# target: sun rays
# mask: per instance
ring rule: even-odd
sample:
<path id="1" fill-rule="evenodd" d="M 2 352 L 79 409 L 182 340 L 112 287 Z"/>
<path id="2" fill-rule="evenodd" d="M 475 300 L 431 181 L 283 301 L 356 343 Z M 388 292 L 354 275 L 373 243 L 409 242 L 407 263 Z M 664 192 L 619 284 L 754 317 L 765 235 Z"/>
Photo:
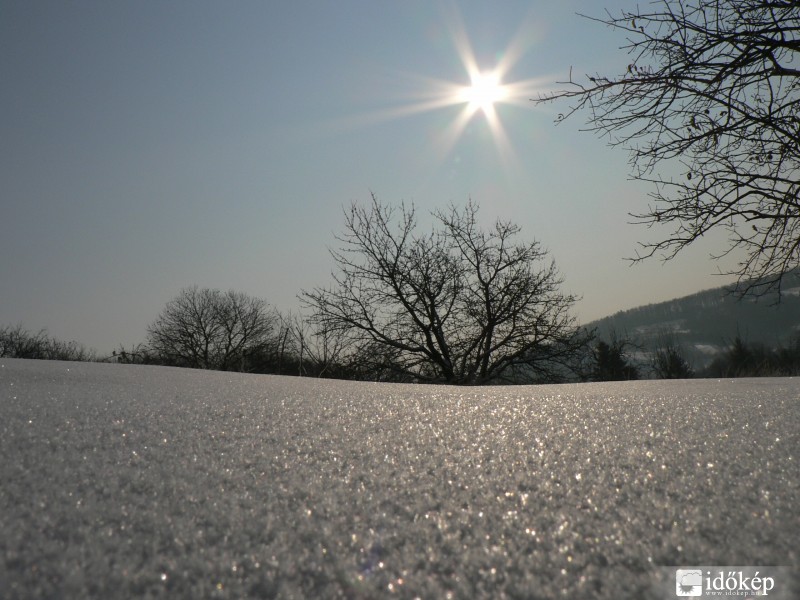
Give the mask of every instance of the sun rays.
<path id="1" fill-rule="evenodd" d="M 546 77 L 509 81 L 509 74 L 536 39 L 529 21 L 525 22 L 491 65 L 482 64 L 477 58 L 457 8 L 453 5 L 444 15 L 447 35 L 463 66 L 463 74 L 460 82 L 447 79 L 425 76 L 418 73 L 399 75 L 395 84 L 405 80 L 408 85 L 403 88 L 402 100 L 385 109 L 364 113 L 339 122 L 339 126 L 345 128 L 358 128 L 436 111 L 442 115 L 441 125 L 432 135 L 439 160 L 444 160 L 451 154 L 471 123 L 483 119 L 503 164 L 510 167 L 514 160 L 513 149 L 499 110 L 504 104 L 532 109 L 531 98 L 537 96 L 551 80 Z"/>
<path id="2" fill-rule="evenodd" d="M 460 106 L 460 110 L 452 119 L 439 140 L 442 157 L 449 155 L 461 139 L 470 123 L 481 117 L 485 120 L 502 163 L 508 167 L 513 166 L 514 160 L 513 148 L 498 110 L 503 105 L 515 105 L 531 109 L 530 99 L 542 91 L 545 78 L 508 81 L 509 74 L 535 40 L 528 22 L 524 23 L 500 54 L 495 63 L 486 68 L 479 63 L 457 8 L 453 5 L 445 16 L 450 38 L 457 53 L 469 83 L 459 84 L 449 82 L 440 99 L 444 105 L 452 108 Z"/>

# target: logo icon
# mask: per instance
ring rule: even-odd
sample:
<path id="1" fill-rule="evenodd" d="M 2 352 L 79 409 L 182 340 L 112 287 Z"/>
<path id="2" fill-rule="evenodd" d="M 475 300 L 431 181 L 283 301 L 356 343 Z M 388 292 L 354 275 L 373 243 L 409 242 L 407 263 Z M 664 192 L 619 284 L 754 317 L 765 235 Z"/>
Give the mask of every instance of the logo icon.
<path id="1" fill-rule="evenodd" d="M 678 569 L 676 572 L 676 595 L 686 597 L 698 597 L 703 595 L 703 585 L 702 570 L 690 570 Z"/>

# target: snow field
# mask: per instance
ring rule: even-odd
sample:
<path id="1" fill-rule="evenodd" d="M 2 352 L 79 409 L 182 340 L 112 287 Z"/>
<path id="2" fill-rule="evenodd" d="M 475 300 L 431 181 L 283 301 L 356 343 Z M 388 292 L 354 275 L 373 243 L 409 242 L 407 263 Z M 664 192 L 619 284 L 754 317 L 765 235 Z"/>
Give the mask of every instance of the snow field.
<path id="1" fill-rule="evenodd" d="M 122 365 L 0 360 L 0 598 L 663 598 L 662 566 L 706 565 L 800 565 L 800 379 L 713 380 L 507 387 L 447 387 L 345 382 Z"/>

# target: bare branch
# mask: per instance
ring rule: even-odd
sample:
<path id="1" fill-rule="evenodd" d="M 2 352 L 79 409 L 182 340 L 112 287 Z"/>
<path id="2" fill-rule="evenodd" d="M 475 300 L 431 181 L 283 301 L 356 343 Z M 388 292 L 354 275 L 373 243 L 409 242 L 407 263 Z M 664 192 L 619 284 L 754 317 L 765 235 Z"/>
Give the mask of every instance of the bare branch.
<path id="1" fill-rule="evenodd" d="M 668 260 L 712 230 L 728 230 L 729 248 L 744 256 L 735 272 L 742 283 L 766 278 L 778 286 L 784 274 L 800 265 L 798 242 L 800 137 L 800 11 L 796 2 L 752 0 L 661 0 L 649 10 L 627 11 L 596 20 L 625 34 L 629 59 L 619 75 L 587 76 L 585 83 L 569 77 L 562 90 L 539 98 L 538 102 L 566 100 L 572 103 L 558 122 L 586 110 L 589 130 L 630 151 L 632 177 L 654 185 L 653 202 L 646 212 L 633 215 L 637 223 L 669 228 L 664 240 L 646 245 L 634 261 L 656 256 Z M 664 166 L 684 174 L 665 178 L 656 173 Z"/>

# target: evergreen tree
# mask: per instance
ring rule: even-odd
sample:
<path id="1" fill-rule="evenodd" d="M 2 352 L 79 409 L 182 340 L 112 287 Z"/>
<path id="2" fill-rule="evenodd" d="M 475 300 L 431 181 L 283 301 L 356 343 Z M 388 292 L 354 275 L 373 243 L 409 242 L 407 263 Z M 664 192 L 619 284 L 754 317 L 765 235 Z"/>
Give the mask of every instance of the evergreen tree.
<path id="1" fill-rule="evenodd" d="M 593 354 L 593 366 L 590 378 L 594 381 L 610 381 L 633 380 L 638 379 L 638 369 L 628 361 L 625 355 L 625 347 L 627 343 L 613 338 L 610 344 L 600 339 L 596 345 Z"/>

